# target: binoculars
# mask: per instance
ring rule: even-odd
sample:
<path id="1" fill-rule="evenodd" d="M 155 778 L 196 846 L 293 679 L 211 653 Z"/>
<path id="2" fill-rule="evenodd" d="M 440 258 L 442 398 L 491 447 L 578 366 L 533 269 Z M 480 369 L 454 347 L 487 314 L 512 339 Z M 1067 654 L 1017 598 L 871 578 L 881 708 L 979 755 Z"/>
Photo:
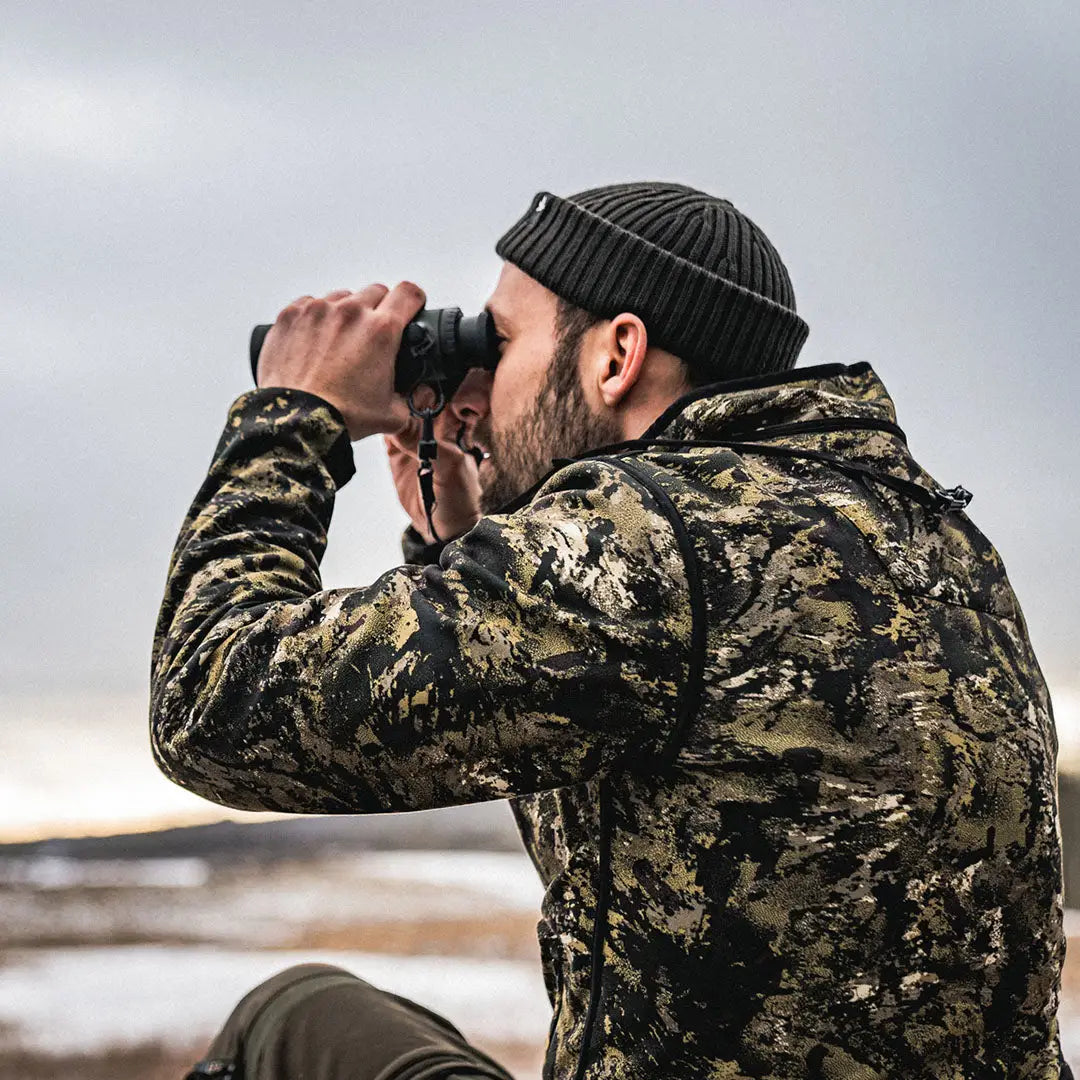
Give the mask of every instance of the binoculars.
<path id="1" fill-rule="evenodd" d="M 495 369 L 500 356 L 493 317 L 486 311 L 466 318 L 459 308 L 422 309 L 406 326 L 396 358 L 394 389 L 405 396 L 421 384 L 430 385 L 446 402 L 452 397 L 471 368 Z M 250 358 L 252 377 L 256 379 L 258 357 L 271 324 L 254 326 L 250 341 Z"/>

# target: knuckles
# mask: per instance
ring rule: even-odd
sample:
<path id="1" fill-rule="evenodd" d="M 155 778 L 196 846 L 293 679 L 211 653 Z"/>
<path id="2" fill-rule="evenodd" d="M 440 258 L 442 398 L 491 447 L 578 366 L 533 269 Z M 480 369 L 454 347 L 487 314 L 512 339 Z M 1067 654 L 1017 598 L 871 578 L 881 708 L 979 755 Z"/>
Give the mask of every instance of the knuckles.
<path id="1" fill-rule="evenodd" d="M 293 322 L 301 315 L 308 311 L 312 303 L 316 303 L 315 298 L 309 295 L 307 295 L 294 300 L 283 309 L 278 316 L 277 321 L 287 324 Z"/>
<path id="2" fill-rule="evenodd" d="M 394 329 L 394 323 L 390 316 L 378 310 L 372 310 L 364 317 L 364 327 L 370 339 L 379 344 L 385 344 L 391 340 Z"/>
<path id="3" fill-rule="evenodd" d="M 357 294 L 353 293 L 335 302 L 335 308 L 338 314 L 347 321 L 351 321 L 360 317 L 366 309 L 362 300 L 360 300 Z"/>

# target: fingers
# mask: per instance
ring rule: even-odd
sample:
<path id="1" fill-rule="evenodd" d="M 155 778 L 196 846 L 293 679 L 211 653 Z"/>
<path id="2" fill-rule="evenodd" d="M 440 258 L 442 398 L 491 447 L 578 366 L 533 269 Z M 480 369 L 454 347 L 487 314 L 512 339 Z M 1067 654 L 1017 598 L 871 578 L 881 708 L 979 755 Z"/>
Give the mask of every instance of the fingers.
<path id="1" fill-rule="evenodd" d="M 374 283 L 352 294 L 345 294 L 355 296 L 356 300 L 365 307 L 372 308 L 377 307 L 390 291 L 384 284 L 378 283 Z"/>
<path id="2" fill-rule="evenodd" d="M 327 314 L 331 306 L 349 299 L 348 314 L 360 314 L 364 309 L 371 310 L 379 308 L 381 314 L 388 315 L 393 319 L 401 317 L 401 312 L 407 312 L 402 322 L 406 322 L 427 302 L 423 291 L 411 283 L 402 282 L 392 291 L 383 283 L 373 283 L 360 290 L 336 289 L 320 298 L 308 294 L 295 299 L 280 312 L 277 321 L 287 323 L 291 322 L 301 313 L 319 320 Z M 389 304 L 384 303 L 389 297 Z"/>
<path id="3" fill-rule="evenodd" d="M 408 322 L 422 309 L 426 302 L 426 293 L 412 282 L 402 281 L 386 294 L 378 304 L 379 312 L 389 315 L 402 327 Z"/>

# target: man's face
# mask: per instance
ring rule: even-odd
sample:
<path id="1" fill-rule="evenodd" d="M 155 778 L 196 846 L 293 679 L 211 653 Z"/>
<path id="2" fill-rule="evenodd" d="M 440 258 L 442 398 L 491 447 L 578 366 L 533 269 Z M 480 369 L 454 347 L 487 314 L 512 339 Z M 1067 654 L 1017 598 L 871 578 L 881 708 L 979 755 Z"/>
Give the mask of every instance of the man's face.
<path id="1" fill-rule="evenodd" d="M 494 374 L 472 370 L 453 400 L 454 411 L 473 423 L 465 440 L 490 452 L 479 466 L 482 512 L 489 515 L 529 488 L 550 471 L 552 457 L 573 457 L 587 450 L 619 440 L 622 431 L 613 414 L 592 411 L 585 396 L 580 375 L 580 352 L 589 335 L 579 344 L 556 332 L 556 295 L 511 264 L 505 263 L 496 288 L 486 304 L 501 339 L 501 358 Z"/>

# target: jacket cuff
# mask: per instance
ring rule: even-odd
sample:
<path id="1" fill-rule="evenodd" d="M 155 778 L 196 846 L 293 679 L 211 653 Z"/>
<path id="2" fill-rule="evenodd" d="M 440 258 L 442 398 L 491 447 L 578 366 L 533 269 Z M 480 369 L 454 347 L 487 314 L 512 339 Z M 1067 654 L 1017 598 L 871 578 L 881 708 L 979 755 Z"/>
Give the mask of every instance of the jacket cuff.
<path id="1" fill-rule="evenodd" d="M 450 540 L 427 543 L 415 527 L 410 523 L 405 530 L 402 536 L 402 550 L 405 563 L 415 565 L 427 565 L 438 562 L 442 551 Z"/>
<path id="2" fill-rule="evenodd" d="M 336 487 L 340 489 L 356 473 L 351 442 L 345 420 L 337 407 L 315 394 L 294 388 L 264 387 L 248 391 L 238 397 L 230 407 L 223 442 L 238 433 L 275 442 L 276 437 L 298 432 L 307 446 L 322 459 Z"/>

